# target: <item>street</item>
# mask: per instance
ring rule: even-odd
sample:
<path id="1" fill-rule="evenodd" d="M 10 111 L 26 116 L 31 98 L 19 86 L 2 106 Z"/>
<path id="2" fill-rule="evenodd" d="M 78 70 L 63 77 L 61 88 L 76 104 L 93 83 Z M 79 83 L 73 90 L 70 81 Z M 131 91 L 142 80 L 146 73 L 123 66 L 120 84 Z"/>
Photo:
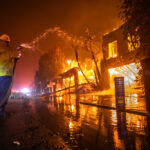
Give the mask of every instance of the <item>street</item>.
<path id="1" fill-rule="evenodd" d="M 106 109 L 88 105 L 80 104 L 81 101 L 85 100 L 84 96 L 79 97 L 74 95 L 65 95 L 67 96 L 51 97 L 36 97 L 29 99 L 19 100 L 10 100 L 8 105 L 6 111 L 10 113 L 9 117 L 1 121 L 0 132 L 0 138 L 1 136 L 0 144 L 1 150 L 26 149 L 40 150 L 51 149 L 81 149 L 85 150 L 112 149 L 150 149 L 149 140 L 149 128 L 150 118 L 146 115 L 142 115 L 124 112 L 119 111 L 110 109 Z M 19 144 L 15 144 L 14 140 L 20 143 Z"/>

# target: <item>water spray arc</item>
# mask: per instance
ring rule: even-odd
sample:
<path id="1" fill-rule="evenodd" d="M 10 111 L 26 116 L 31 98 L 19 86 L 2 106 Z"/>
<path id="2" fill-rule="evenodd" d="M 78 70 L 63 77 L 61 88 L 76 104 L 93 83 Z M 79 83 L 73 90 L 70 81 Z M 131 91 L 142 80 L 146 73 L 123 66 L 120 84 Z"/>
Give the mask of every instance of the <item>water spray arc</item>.
<path id="1" fill-rule="evenodd" d="M 77 45 L 83 46 L 84 42 L 83 44 L 83 41 L 71 36 L 66 32 L 60 29 L 60 27 L 52 27 L 54 28 L 50 28 L 46 30 L 39 36 L 32 40 L 31 42 L 27 43 L 22 43 L 21 46 L 28 49 L 34 49 L 36 48 L 36 44 L 41 40 L 45 38 L 50 34 L 55 34 L 59 37 L 63 39 L 65 39 L 70 42 L 74 44 L 79 44 Z"/>
<path id="2" fill-rule="evenodd" d="M 86 76 L 84 72 L 83 72 L 78 59 L 77 57 L 79 48 L 80 49 L 84 49 L 91 53 L 92 53 L 92 61 L 93 59 L 93 55 L 94 57 L 95 66 L 97 67 L 97 72 L 95 72 L 95 79 L 97 75 L 98 72 L 99 74 L 99 69 L 97 65 L 97 62 L 95 58 L 93 50 L 99 51 L 99 47 L 94 41 L 94 36 L 91 36 L 88 31 L 88 36 L 86 37 L 80 36 L 78 37 L 71 35 L 67 32 L 63 30 L 59 27 L 53 27 L 46 30 L 40 35 L 31 41 L 32 42 L 26 43 L 22 43 L 21 46 L 27 49 L 34 50 L 40 50 L 37 47 L 37 43 L 41 42 L 39 41 L 46 38 L 47 38 L 49 34 L 54 34 L 61 39 L 65 40 L 66 41 L 71 44 L 75 52 L 76 60 L 78 62 L 78 66 L 81 72 L 87 83 L 90 83 L 89 79 Z"/>
<path id="3" fill-rule="evenodd" d="M 23 43 L 19 46 L 21 46 L 25 48 L 34 50 L 36 48 L 36 44 L 41 40 L 45 38 L 50 34 L 55 34 L 60 38 L 65 40 L 71 43 L 71 44 L 82 48 L 85 47 L 86 42 L 85 44 L 86 39 L 80 36 L 81 37 L 70 36 L 72 35 L 68 34 L 69 33 L 60 29 L 62 28 L 58 27 L 52 27 L 54 28 L 50 28 L 46 30 L 39 36 L 32 40 L 31 42 L 27 43 Z M 99 49 L 98 48 L 95 44 L 94 48 L 95 46 L 95 49 Z"/>

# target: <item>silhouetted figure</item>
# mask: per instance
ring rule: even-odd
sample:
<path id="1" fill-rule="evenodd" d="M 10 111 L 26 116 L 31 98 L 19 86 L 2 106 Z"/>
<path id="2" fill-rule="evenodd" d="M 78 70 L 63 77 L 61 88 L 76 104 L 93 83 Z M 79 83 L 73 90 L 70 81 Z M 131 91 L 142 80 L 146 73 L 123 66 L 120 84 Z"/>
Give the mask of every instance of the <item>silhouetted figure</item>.
<path id="1" fill-rule="evenodd" d="M 8 35 L 4 34 L 5 35 L 0 36 L 0 116 L 3 117 L 7 114 L 4 112 L 6 104 L 7 104 L 9 95 L 10 95 L 12 86 L 13 77 L 16 63 L 19 58 L 20 58 L 21 54 L 21 47 L 18 47 L 17 50 L 12 50 L 10 46 L 10 37 Z"/>

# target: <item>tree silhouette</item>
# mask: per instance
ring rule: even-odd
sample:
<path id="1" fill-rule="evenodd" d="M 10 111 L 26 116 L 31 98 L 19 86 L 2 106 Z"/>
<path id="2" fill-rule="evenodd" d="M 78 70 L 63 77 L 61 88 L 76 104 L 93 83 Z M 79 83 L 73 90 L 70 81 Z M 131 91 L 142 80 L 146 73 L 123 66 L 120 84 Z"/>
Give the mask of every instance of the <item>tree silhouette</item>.
<path id="1" fill-rule="evenodd" d="M 120 16 L 124 23 L 123 27 L 124 29 L 124 33 L 127 38 L 128 36 L 130 40 L 129 41 L 136 50 L 137 46 L 145 50 L 150 48 L 150 0 L 123 0 L 120 6 Z"/>
<path id="2" fill-rule="evenodd" d="M 49 81 L 54 79 L 58 74 L 62 73 L 63 67 L 64 56 L 62 52 L 59 47 L 55 47 L 48 50 L 50 51 L 46 53 L 41 56 L 39 60 L 39 68 L 35 75 L 35 85 L 39 92 L 39 89 L 43 89 L 47 87 L 46 86 Z"/>

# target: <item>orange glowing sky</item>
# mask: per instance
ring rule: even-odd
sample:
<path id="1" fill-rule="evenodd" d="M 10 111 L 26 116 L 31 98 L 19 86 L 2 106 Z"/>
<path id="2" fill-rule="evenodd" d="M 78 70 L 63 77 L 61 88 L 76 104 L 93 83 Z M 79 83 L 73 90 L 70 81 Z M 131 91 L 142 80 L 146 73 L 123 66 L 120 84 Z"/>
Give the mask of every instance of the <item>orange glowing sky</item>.
<path id="1" fill-rule="evenodd" d="M 11 43 L 14 48 L 23 42 L 29 42 L 38 35 L 46 29 L 52 27 L 59 26 L 66 31 L 72 34 L 79 35 L 83 33 L 87 27 L 94 34 L 98 37 L 104 33 L 109 31 L 118 25 L 119 20 L 117 14 L 117 10 L 116 5 L 117 7 L 118 0 L 61 0 L 8 0 L 6 1 L 1 1 L 0 4 L 1 7 L 0 12 L 1 23 L 0 24 L 0 34 L 7 33 L 12 39 Z M 25 50 L 22 56 L 17 65 L 15 75 L 15 79 L 13 89 L 19 89 L 31 86 L 33 82 L 35 70 L 39 69 L 38 68 L 38 60 L 40 56 L 40 52 L 34 51 L 35 52 Z M 51 40 L 51 37 L 47 37 L 49 38 L 44 41 L 46 46 L 40 47 L 44 51 L 50 47 L 54 44 L 57 45 L 57 40 Z M 67 53 L 67 48 L 64 52 Z"/>

